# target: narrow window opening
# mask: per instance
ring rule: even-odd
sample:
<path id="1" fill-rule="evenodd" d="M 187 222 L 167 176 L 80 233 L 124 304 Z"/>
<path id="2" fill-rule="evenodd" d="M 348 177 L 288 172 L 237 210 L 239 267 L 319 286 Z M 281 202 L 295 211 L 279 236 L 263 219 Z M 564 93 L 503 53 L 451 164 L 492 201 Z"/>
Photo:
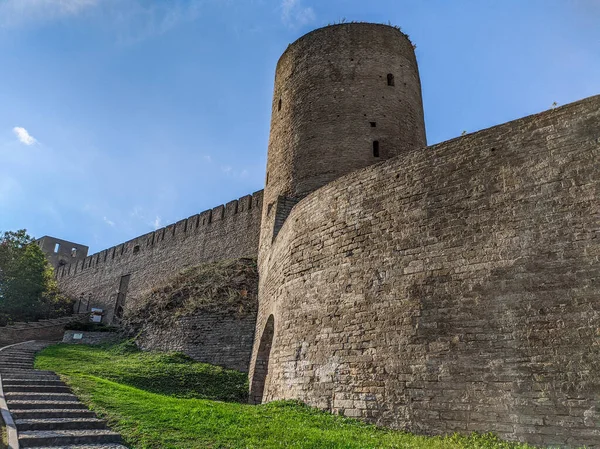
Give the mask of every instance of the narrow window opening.
<path id="1" fill-rule="evenodd" d="M 379 149 L 379 141 L 375 140 L 377 141 L 373 141 L 373 155 L 374 157 L 378 157 L 380 156 Z"/>
<path id="2" fill-rule="evenodd" d="M 268 185 L 269 179 L 269 173 L 267 172 L 266 176 L 266 180 L 265 185 Z"/>
<path id="3" fill-rule="evenodd" d="M 280 111 L 282 106 L 282 99 L 280 98 L 278 102 L 278 111 Z"/>
<path id="4" fill-rule="evenodd" d="M 74 246 L 71 250 L 71 255 L 72 257 L 76 257 L 77 255 L 77 248 L 75 247 Z"/>
<path id="5" fill-rule="evenodd" d="M 140 249 L 139 245 L 135 245 L 133 249 L 133 254 L 137 254 L 138 253 Z"/>
<path id="6" fill-rule="evenodd" d="M 374 128 L 375 126 L 376 128 L 376 122 L 370 122 L 370 126 Z"/>
<path id="7" fill-rule="evenodd" d="M 56 243 L 54 247 L 54 253 L 58 253 L 59 252 L 60 244 L 58 243 Z"/>
<path id="8" fill-rule="evenodd" d="M 387 82 L 388 86 L 393 86 L 395 85 L 394 80 L 394 75 L 390 73 L 387 76 Z"/>

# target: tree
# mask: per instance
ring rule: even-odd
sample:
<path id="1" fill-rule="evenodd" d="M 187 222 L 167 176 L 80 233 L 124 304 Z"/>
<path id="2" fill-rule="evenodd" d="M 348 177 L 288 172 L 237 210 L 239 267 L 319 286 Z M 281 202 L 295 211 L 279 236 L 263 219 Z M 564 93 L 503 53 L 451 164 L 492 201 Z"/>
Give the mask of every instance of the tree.
<path id="1" fill-rule="evenodd" d="M 57 284 L 54 278 L 53 270 L 42 251 L 24 229 L 14 232 L 5 232 L 0 239 L 0 325 L 12 321 L 29 321 L 56 317 L 66 315 L 72 312 L 72 301 L 59 293 Z"/>

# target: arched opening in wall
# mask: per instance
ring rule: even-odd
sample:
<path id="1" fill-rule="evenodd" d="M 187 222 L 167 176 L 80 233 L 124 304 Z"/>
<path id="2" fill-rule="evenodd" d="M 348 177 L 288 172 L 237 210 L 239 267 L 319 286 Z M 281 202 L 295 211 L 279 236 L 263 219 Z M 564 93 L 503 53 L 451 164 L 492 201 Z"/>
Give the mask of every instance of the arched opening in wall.
<path id="1" fill-rule="evenodd" d="M 388 86 L 394 86 L 394 75 L 390 73 L 387 76 L 387 82 Z"/>
<path id="2" fill-rule="evenodd" d="M 256 359 L 250 394 L 250 403 L 255 404 L 259 404 L 263 401 L 263 397 L 266 379 L 268 372 L 270 355 L 274 332 L 274 319 L 273 315 L 270 315 L 263 331 Z"/>

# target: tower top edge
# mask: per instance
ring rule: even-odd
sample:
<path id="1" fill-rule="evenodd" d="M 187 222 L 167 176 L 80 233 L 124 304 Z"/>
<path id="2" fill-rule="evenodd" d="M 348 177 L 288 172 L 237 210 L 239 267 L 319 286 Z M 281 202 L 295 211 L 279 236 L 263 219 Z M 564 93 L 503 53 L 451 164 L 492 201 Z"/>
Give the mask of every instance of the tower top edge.
<path id="1" fill-rule="evenodd" d="M 378 28 L 382 30 L 397 32 L 399 36 L 405 38 L 410 42 L 409 36 L 401 30 L 399 26 L 381 23 L 369 22 L 349 22 L 345 23 L 332 24 L 317 28 L 303 35 L 288 45 L 286 49 L 279 58 L 277 65 L 278 65 L 290 49 L 309 38 L 313 37 L 318 34 L 334 29 L 343 29 L 343 28 L 356 30 L 361 29 L 374 29 Z"/>

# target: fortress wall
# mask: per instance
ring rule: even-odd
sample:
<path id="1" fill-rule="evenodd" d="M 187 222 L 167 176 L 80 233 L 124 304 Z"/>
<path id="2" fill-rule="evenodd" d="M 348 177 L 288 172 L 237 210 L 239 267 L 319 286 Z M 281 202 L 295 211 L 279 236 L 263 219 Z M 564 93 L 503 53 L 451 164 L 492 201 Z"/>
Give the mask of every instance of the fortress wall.
<path id="1" fill-rule="evenodd" d="M 600 186 L 600 95 L 400 156 L 342 177 L 306 197 L 296 205 L 278 233 L 270 253 L 260 257 L 259 311 L 251 371 L 252 394 L 260 396 L 261 375 L 268 365 L 263 400 L 296 398 L 334 412 L 416 432 L 438 434 L 451 432 L 492 431 L 504 438 L 547 444 L 599 446 L 600 436 Z M 270 316 L 274 317 L 274 338 L 270 344 Z"/>
<path id="2" fill-rule="evenodd" d="M 243 316 L 238 316 L 224 313 L 204 312 L 197 315 L 179 318 L 169 326 L 161 326 L 156 323 L 149 323 L 145 325 L 137 341 L 143 350 L 179 351 L 184 353 L 196 360 L 248 373 L 253 342 L 256 319 L 256 312 Z"/>
<path id="3" fill-rule="evenodd" d="M 56 273 L 60 290 L 74 298 L 82 298 L 81 311 L 89 307 L 103 308 L 105 312 L 104 322 L 109 323 L 113 321 L 122 276 L 131 275 L 124 299 L 124 307 L 136 300 L 145 291 L 164 282 L 183 269 L 206 262 L 244 257 L 256 257 L 257 253 L 262 205 L 262 190 L 255 193 L 183 220 L 87 257 L 83 261 L 59 268 Z"/>

